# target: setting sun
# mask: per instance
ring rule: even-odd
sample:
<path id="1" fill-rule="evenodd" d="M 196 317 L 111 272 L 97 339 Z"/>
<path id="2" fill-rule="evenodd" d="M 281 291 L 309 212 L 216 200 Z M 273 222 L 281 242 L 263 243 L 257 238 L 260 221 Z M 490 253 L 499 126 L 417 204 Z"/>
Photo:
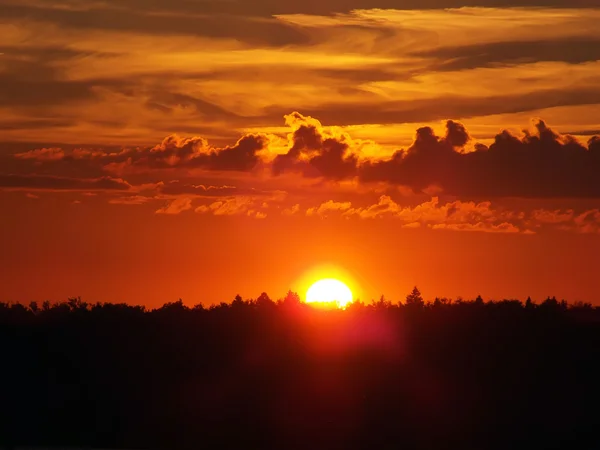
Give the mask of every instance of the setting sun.
<path id="1" fill-rule="evenodd" d="M 323 279 L 314 283 L 308 290 L 306 294 L 306 303 L 315 303 L 327 305 L 334 305 L 340 308 L 344 308 L 353 301 L 353 294 L 347 285 L 336 279 Z"/>

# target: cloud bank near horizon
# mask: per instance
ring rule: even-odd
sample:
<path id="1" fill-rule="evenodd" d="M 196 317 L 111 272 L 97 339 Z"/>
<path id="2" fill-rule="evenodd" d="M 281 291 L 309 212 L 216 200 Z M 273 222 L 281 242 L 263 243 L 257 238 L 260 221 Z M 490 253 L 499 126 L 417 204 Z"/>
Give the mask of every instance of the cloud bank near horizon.
<path id="1" fill-rule="evenodd" d="M 217 216 L 242 216 L 259 219 L 276 216 L 291 217 L 395 220 L 401 228 L 480 232 L 533 234 L 548 229 L 586 233 L 600 233 L 600 213 L 595 208 L 533 208 L 519 210 L 505 205 L 507 199 L 540 200 L 567 199 L 588 201 L 600 198 L 600 180 L 595 176 L 600 170 L 600 138 L 592 135 L 585 144 L 573 137 L 555 132 L 542 120 L 533 121 L 533 126 L 517 135 L 505 130 L 499 132 L 490 146 L 477 142 L 461 122 L 448 120 L 443 123 L 443 134 L 429 127 L 417 128 L 412 145 L 384 157 L 372 150 L 376 142 L 355 139 L 342 128 L 325 126 L 317 119 L 295 112 L 285 116 L 287 134 L 246 134 L 233 144 L 217 148 L 201 137 L 168 136 L 155 146 L 114 149 L 83 149 L 41 148 L 18 152 L 3 158 L 3 167 L 10 167 L 10 173 L 0 174 L 0 190 L 26 192 L 32 200 L 42 193 L 98 191 L 111 204 L 131 207 L 163 203 L 153 209 L 157 214 L 178 215 L 185 212 Z"/>
<path id="2" fill-rule="evenodd" d="M 246 134 L 234 144 L 218 148 L 212 147 L 207 140 L 200 137 L 169 136 L 153 147 L 124 148 L 120 150 L 41 148 L 13 154 L 2 159 L 11 176 L 43 174 L 56 177 L 77 176 L 82 178 L 162 174 L 162 181 L 172 181 L 172 176 L 217 173 L 225 177 L 253 174 L 274 183 L 287 174 L 298 174 L 305 178 L 337 183 L 347 181 L 365 185 L 381 183 L 399 186 L 416 194 L 431 192 L 465 198 L 498 198 L 509 197 L 532 198 L 600 198 L 600 180 L 596 175 L 600 170 L 600 136 L 590 136 L 585 144 L 572 136 L 555 132 L 542 119 L 533 120 L 533 128 L 516 135 L 507 130 L 500 131 L 489 146 L 475 141 L 462 123 L 451 120 L 445 121 L 443 134 L 439 135 L 430 127 L 417 128 L 413 142 L 408 148 L 396 150 L 389 158 L 367 151 L 376 146 L 376 142 L 353 139 L 351 135 L 337 127 L 325 127 L 317 119 L 295 112 L 285 116 L 289 131 L 286 135 Z M 3 184 L 11 188 L 7 178 Z"/>

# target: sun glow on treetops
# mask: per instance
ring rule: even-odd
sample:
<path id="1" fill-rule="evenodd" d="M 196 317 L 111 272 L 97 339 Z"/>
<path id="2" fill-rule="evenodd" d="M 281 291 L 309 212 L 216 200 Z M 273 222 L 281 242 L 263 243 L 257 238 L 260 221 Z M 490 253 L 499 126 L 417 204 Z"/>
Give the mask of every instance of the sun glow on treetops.
<path id="1" fill-rule="evenodd" d="M 347 285 L 336 279 L 327 278 L 329 279 L 322 279 L 311 285 L 306 294 L 306 302 L 330 307 L 346 308 L 353 300 L 353 294 Z"/>

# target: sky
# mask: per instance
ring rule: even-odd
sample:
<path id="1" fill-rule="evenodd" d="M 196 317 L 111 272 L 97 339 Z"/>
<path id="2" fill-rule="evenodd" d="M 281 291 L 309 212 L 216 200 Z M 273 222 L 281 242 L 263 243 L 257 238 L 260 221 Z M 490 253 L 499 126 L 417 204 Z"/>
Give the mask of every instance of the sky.
<path id="1" fill-rule="evenodd" d="M 186 304 L 230 302 L 236 294 L 255 299 L 264 291 L 276 299 L 291 289 L 302 293 L 318 278 L 339 277 L 364 301 L 384 295 L 393 302 L 403 299 L 416 284 L 428 301 L 436 297 L 544 299 L 549 296 L 600 304 L 600 26 L 599 0 L 255 0 L 0 0 L 0 301 L 59 301 L 75 295 L 88 302 L 107 301 L 157 306 L 182 298 Z"/>

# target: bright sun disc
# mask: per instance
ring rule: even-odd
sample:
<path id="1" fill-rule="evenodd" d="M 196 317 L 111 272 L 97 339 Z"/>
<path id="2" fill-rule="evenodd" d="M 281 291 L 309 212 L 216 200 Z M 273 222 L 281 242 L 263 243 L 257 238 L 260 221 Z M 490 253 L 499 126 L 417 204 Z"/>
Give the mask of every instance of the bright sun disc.
<path id="1" fill-rule="evenodd" d="M 350 289 L 341 281 L 334 279 L 323 279 L 314 283 L 308 290 L 306 294 L 306 303 L 313 303 L 335 305 L 340 308 L 344 308 L 353 301 L 353 295 Z"/>

